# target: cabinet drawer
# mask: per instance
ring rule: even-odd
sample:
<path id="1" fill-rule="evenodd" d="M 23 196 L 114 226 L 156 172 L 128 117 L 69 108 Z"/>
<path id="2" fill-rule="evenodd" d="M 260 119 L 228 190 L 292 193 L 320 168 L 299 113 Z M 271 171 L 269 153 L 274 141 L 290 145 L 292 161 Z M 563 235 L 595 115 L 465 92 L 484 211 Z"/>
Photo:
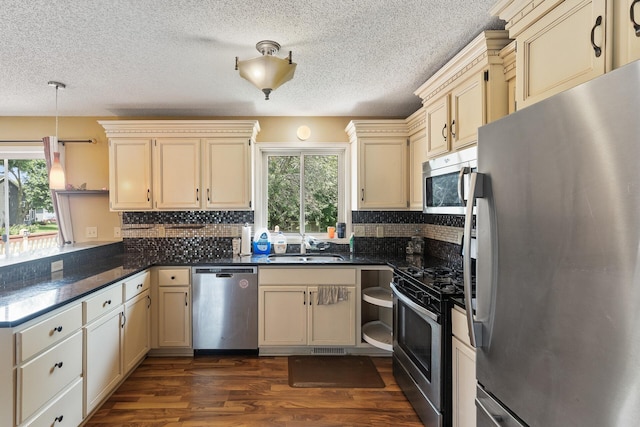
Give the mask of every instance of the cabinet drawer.
<path id="1" fill-rule="evenodd" d="M 468 328 L 466 316 L 466 312 L 462 309 L 458 307 L 454 307 L 452 310 L 452 334 L 467 345 L 471 346 L 468 333 Z"/>
<path id="2" fill-rule="evenodd" d="M 122 299 L 123 293 L 121 285 L 117 284 L 112 286 L 96 295 L 83 302 L 85 318 L 85 323 L 88 323 L 102 315 L 114 309 L 123 303 Z"/>
<path id="3" fill-rule="evenodd" d="M 81 424 L 82 420 L 82 401 L 83 397 L 82 392 L 82 380 L 80 377 L 73 385 L 54 401 L 43 411 L 35 418 L 29 422 L 25 423 L 24 427 L 75 427 Z"/>
<path id="4" fill-rule="evenodd" d="M 146 271 L 141 274 L 137 275 L 125 280 L 123 283 L 124 288 L 125 300 L 126 301 L 148 289 L 150 285 L 150 277 L 149 272 Z"/>
<path id="5" fill-rule="evenodd" d="M 60 341 L 71 334 L 82 326 L 82 309 L 80 304 L 75 304 L 74 306 L 53 316 L 49 316 L 40 322 L 16 334 L 16 359 L 18 363 L 26 360 L 42 350 Z"/>
<path id="6" fill-rule="evenodd" d="M 179 268 L 175 269 L 158 269 L 158 285 L 163 286 L 190 285 L 190 272 L 191 272 L 189 268 Z"/>
<path id="7" fill-rule="evenodd" d="M 356 281 L 356 270 L 352 268 L 259 268 L 259 285 L 355 285 Z"/>
<path id="8" fill-rule="evenodd" d="M 82 333 L 79 331 L 70 337 L 31 361 L 18 368 L 18 423 L 22 423 L 26 419 L 45 403 L 62 390 L 76 378 L 82 377 Z"/>

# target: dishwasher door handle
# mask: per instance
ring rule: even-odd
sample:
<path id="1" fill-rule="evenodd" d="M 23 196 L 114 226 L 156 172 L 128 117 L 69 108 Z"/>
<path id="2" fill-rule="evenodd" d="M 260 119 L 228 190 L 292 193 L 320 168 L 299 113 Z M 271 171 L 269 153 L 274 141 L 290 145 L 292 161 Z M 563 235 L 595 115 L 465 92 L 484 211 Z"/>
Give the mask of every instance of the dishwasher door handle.
<path id="1" fill-rule="evenodd" d="M 233 274 L 231 273 L 217 273 L 216 276 L 218 278 L 232 278 L 233 276 Z"/>

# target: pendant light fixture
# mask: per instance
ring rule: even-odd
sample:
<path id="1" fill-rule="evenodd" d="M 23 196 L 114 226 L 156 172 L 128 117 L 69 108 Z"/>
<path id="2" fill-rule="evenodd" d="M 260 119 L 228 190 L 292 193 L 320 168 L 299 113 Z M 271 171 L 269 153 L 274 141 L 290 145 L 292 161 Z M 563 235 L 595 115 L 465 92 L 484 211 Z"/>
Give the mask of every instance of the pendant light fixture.
<path id="1" fill-rule="evenodd" d="M 55 140 L 53 146 L 53 153 L 54 157 L 49 174 L 49 187 L 53 190 L 64 190 L 66 186 L 65 174 L 60 161 L 60 153 L 58 147 L 58 90 L 66 88 L 66 84 L 54 81 L 49 81 L 48 85 L 56 88 L 56 108 L 55 115 L 56 113 L 55 132 Z"/>
<path id="2" fill-rule="evenodd" d="M 296 63 L 292 63 L 292 51 L 285 60 L 274 55 L 280 51 L 280 44 L 274 41 L 268 40 L 264 40 L 256 43 L 256 49 L 263 55 L 259 57 L 243 61 L 239 61 L 237 56 L 235 69 L 239 70 L 240 76 L 250 82 L 265 94 L 265 100 L 269 100 L 270 93 L 286 82 L 292 79 L 297 65 Z"/>

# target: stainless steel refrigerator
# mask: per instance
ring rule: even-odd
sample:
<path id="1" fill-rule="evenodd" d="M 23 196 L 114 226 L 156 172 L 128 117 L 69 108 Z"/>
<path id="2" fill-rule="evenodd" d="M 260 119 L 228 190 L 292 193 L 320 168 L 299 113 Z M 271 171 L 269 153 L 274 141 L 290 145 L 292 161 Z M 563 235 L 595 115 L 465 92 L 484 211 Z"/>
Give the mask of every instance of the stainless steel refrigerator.
<path id="1" fill-rule="evenodd" d="M 477 266 L 477 311 L 469 323 L 476 332 L 478 393 L 476 403 L 479 426 L 592 427 L 624 427 L 640 425 L 640 62 L 635 62 L 480 128 L 478 150 L 478 172 L 471 180 L 476 182 L 478 255 Z"/>

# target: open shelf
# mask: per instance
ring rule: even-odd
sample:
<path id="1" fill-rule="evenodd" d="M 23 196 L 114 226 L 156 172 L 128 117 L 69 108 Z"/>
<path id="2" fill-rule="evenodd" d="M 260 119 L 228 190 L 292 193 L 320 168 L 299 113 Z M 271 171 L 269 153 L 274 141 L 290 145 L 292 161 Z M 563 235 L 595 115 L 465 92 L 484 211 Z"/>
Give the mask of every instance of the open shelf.
<path id="1" fill-rule="evenodd" d="M 392 330 L 388 325 L 381 321 L 374 321 L 366 323 L 362 327 L 362 331 L 363 339 L 370 344 L 378 348 L 389 351 L 393 351 L 392 340 Z"/>
<path id="2" fill-rule="evenodd" d="M 381 307 L 392 308 L 393 304 L 393 299 L 391 290 L 380 287 L 363 288 L 362 295 L 364 301 Z"/>
<path id="3" fill-rule="evenodd" d="M 102 195 L 100 194 L 108 195 L 110 191 L 106 190 L 59 190 L 61 191 L 56 191 L 56 194 L 63 195 L 79 195 L 83 194 L 92 195 Z"/>

